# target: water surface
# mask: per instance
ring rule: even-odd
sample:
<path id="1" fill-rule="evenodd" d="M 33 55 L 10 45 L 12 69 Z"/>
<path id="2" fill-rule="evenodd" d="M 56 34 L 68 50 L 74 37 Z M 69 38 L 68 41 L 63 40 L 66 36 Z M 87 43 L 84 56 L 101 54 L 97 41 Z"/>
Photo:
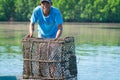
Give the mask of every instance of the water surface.
<path id="1" fill-rule="evenodd" d="M 101 23 L 103 24 L 97 23 L 65 23 L 64 25 L 64 29 L 62 37 L 70 36 L 74 36 L 75 37 L 75 41 L 76 49 L 75 48 L 77 59 L 78 76 L 78 80 L 120 80 L 120 73 L 119 75 L 120 69 L 120 63 L 119 65 L 120 57 L 120 24 L 116 24 L 108 23 L 110 24 Z M 21 41 L 24 36 L 28 33 L 28 29 L 29 23 L 0 23 L 0 76 L 22 76 L 23 68 L 23 63 L 22 52 Z"/>

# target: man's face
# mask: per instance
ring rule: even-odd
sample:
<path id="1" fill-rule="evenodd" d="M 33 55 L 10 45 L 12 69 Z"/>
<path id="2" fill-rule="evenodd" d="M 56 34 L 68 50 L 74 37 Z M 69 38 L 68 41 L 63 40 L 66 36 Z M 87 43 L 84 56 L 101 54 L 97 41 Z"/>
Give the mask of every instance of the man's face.
<path id="1" fill-rule="evenodd" d="M 51 5 L 52 4 L 46 1 L 45 1 L 41 3 L 41 7 L 42 7 L 44 15 L 48 15 L 50 11 Z"/>

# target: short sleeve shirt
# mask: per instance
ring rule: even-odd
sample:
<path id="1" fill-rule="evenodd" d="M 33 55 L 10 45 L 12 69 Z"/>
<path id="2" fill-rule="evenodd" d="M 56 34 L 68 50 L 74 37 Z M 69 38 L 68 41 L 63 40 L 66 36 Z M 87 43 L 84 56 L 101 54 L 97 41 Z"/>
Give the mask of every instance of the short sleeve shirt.
<path id="1" fill-rule="evenodd" d="M 58 26 L 59 24 L 63 24 L 63 20 L 60 12 L 57 8 L 53 7 L 51 7 L 50 12 L 50 13 L 46 18 L 44 15 L 42 11 L 42 7 L 40 6 L 39 6 L 35 8 L 31 17 L 31 19 L 30 19 L 32 24 L 35 24 L 37 21 L 38 25 L 38 37 L 43 38 L 55 38 L 56 36 L 56 34 L 58 30 Z"/>

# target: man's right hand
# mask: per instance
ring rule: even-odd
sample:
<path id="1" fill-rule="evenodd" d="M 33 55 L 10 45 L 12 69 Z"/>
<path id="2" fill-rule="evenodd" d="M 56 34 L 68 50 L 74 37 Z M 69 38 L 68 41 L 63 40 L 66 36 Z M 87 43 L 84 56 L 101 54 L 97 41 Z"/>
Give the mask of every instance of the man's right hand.
<path id="1" fill-rule="evenodd" d="M 34 28 L 34 24 L 30 23 L 29 30 L 29 34 L 26 36 L 31 38 L 32 37 L 33 37 Z"/>
<path id="2" fill-rule="evenodd" d="M 27 34 L 26 38 L 27 37 L 29 37 L 29 38 L 33 37 L 33 34 L 29 34 L 31 33 Z"/>

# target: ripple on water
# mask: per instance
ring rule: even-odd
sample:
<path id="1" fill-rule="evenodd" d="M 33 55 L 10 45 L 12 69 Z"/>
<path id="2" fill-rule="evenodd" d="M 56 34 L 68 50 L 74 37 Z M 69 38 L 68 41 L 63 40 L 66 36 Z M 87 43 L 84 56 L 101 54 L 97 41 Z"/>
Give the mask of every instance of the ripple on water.
<path id="1" fill-rule="evenodd" d="M 0 53 L 5 52 L 8 50 L 3 46 L 0 46 Z"/>
<path id="2" fill-rule="evenodd" d="M 13 52 L 17 53 L 21 52 L 21 50 L 20 46 L 0 46 L 0 53 L 6 53 Z"/>
<path id="3" fill-rule="evenodd" d="M 20 52 L 21 50 L 19 46 L 11 46 L 11 49 L 16 52 Z"/>
<path id="4" fill-rule="evenodd" d="M 2 53 L 0 57 L 0 76 L 14 76 L 17 75 L 15 76 L 19 75 L 18 76 L 22 75 L 23 65 L 23 63 L 22 54 L 10 53 Z"/>

